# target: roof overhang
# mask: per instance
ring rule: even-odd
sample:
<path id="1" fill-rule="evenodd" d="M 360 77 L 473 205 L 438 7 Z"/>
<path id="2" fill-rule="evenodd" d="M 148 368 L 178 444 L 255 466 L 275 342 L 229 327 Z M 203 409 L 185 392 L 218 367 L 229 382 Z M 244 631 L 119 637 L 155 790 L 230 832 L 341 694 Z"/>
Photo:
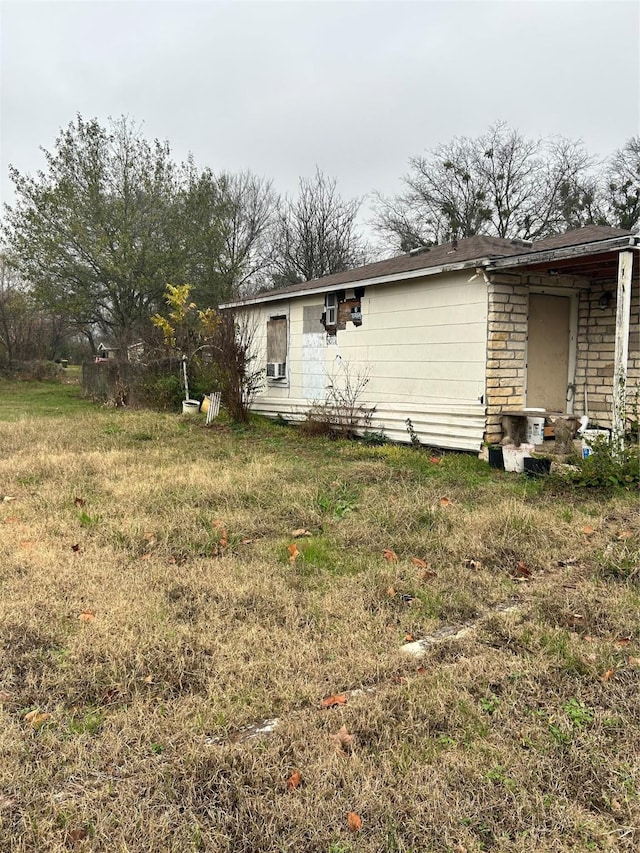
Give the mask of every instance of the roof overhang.
<path id="1" fill-rule="evenodd" d="M 485 257 L 461 262 L 417 269 L 383 276 L 353 280 L 340 284 L 317 285 L 319 286 L 282 292 L 260 294 L 255 297 L 221 304 L 219 309 L 241 308 L 270 302 L 274 302 L 311 295 L 323 294 L 329 292 L 381 285 L 393 282 L 404 281 L 448 272 L 485 267 L 492 261 Z"/>
<path id="2" fill-rule="evenodd" d="M 618 254 L 622 250 L 639 249 L 640 236 L 634 235 L 614 238 L 607 240 L 583 244 L 495 259 L 487 266 L 487 272 L 517 272 L 522 271 L 537 272 L 555 275 L 582 276 L 590 280 L 617 277 Z"/>

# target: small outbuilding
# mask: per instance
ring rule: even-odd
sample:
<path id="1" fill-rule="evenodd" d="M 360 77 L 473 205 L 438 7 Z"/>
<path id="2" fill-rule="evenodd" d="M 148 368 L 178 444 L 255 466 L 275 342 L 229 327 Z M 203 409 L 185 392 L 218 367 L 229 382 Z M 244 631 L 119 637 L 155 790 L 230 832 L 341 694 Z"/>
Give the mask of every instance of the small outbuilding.
<path id="1" fill-rule="evenodd" d="M 407 420 L 422 444 L 451 449 L 479 450 L 483 442 L 501 441 L 506 416 L 523 417 L 530 413 L 550 418 L 588 415 L 591 420 L 621 433 L 626 418 L 637 417 L 640 376 L 640 300 L 638 286 L 640 234 L 602 226 L 589 226 L 534 242 L 476 236 L 378 262 L 220 306 L 243 313 L 255 332 L 252 346 L 265 373 L 263 386 L 252 404 L 255 412 L 301 420 L 314 404 L 325 402 L 330 387 L 366 376 L 359 403 L 373 410 L 370 430 L 383 430 L 391 440 L 408 441 Z"/>

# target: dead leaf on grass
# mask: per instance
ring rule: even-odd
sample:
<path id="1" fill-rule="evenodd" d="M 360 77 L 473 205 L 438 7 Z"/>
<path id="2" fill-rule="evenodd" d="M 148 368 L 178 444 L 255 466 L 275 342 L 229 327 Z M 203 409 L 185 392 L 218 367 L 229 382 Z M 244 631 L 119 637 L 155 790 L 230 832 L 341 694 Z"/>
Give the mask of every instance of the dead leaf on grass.
<path id="1" fill-rule="evenodd" d="M 328 709 L 347 704 L 347 694 L 336 694 L 329 696 L 325 697 L 321 702 L 321 707 L 324 709 Z"/>
<path id="2" fill-rule="evenodd" d="M 24 718 L 25 722 L 29 723 L 34 728 L 39 729 L 51 716 L 51 714 L 46 712 L 41 712 L 36 709 L 27 713 Z"/>
<path id="3" fill-rule="evenodd" d="M 441 462 L 441 458 L 439 457 L 434 456 L 430 457 L 430 462 L 433 464 L 438 464 Z"/>
<path id="4" fill-rule="evenodd" d="M 0 690 L 0 703 L 12 702 L 12 695 L 8 692 L 4 690 Z"/>
<path id="5" fill-rule="evenodd" d="M 516 574 L 519 576 L 528 578 L 532 577 L 532 572 L 526 565 L 523 561 L 519 561 L 516 568 Z"/>
<path id="6" fill-rule="evenodd" d="M 577 627 L 585 624 L 585 618 L 583 614 L 573 613 L 575 614 L 565 614 L 564 619 L 565 624 L 569 627 Z"/>
<path id="7" fill-rule="evenodd" d="M 452 501 L 447 497 L 444 497 L 440 498 L 439 503 L 441 507 L 447 507 L 451 505 Z"/>
<path id="8" fill-rule="evenodd" d="M 601 677 L 601 681 L 606 682 L 610 681 L 611 679 L 614 675 L 616 670 L 612 668 L 613 669 L 608 669 Z"/>
<path id="9" fill-rule="evenodd" d="M 390 598 L 394 597 L 396 594 L 396 590 L 391 586 L 389 587 L 388 587 L 386 591 L 386 595 Z"/>
<path id="10" fill-rule="evenodd" d="M 2 501 L 5 502 L 12 502 L 17 500 L 17 498 L 13 496 L 3 496 Z"/>
<path id="11" fill-rule="evenodd" d="M 152 675 L 148 675 L 143 679 L 144 683 L 149 684 L 149 685 L 153 683 L 153 677 Z"/>
<path id="12" fill-rule="evenodd" d="M 413 636 L 410 633 L 406 632 L 404 638 L 405 642 L 413 642 L 414 640 Z"/>
<path id="13" fill-rule="evenodd" d="M 352 753 L 354 736 L 348 732 L 345 725 L 342 725 L 338 732 L 336 734 L 330 735 L 330 740 L 336 745 L 337 751 L 344 755 L 348 755 Z"/>
<path id="14" fill-rule="evenodd" d="M 419 576 L 420 581 L 423 581 L 437 577 L 437 572 L 436 572 L 430 568 L 427 568 L 421 572 Z"/>
<path id="15" fill-rule="evenodd" d="M 427 668 L 421 665 L 416 668 L 416 674 L 423 676 L 427 674 Z"/>
<path id="16" fill-rule="evenodd" d="M 428 563 L 422 559 L 417 557 L 411 557 L 410 562 L 415 566 L 422 569 L 428 569 Z"/>
<path id="17" fill-rule="evenodd" d="M 289 563 L 294 564 L 297 558 L 301 554 L 295 543 L 293 543 L 289 545 L 288 544 L 287 549 L 289 553 Z"/>
<path id="18" fill-rule="evenodd" d="M 357 813 L 353 812 L 349 812 L 347 816 L 347 823 L 350 831 L 354 833 L 359 832 L 362 828 L 362 819 Z"/>
<path id="19" fill-rule="evenodd" d="M 147 553 L 142 554 L 139 559 L 142 560 L 150 560 L 152 555 L 151 554 L 150 552 L 145 552 Z"/>
<path id="20" fill-rule="evenodd" d="M 308 530 L 304 528 L 299 528 L 293 531 L 292 531 L 291 535 L 293 538 L 310 537 L 312 536 L 312 533 Z"/>
<path id="21" fill-rule="evenodd" d="M 620 637 L 615 640 L 615 644 L 619 646 L 626 646 L 630 644 L 633 638 L 629 635 L 630 636 L 626 636 Z"/>
<path id="22" fill-rule="evenodd" d="M 75 497 L 74 501 L 74 505 L 77 507 L 81 507 L 85 505 L 86 502 L 84 498 L 79 497 Z"/>
<path id="23" fill-rule="evenodd" d="M 68 831 L 68 838 L 71 843 L 75 844 L 84 840 L 88 837 L 88 827 L 80 828 L 73 829 Z"/>
<path id="24" fill-rule="evenodd" d="M 482 565 L 480 561 L 473 558 L 466 558 L 464 562 L 465 567 L 474 571 L 480 569 Z"/>
<path id="25" fill-rule="evenodd" d="M 287 790 L 292 791 L 298 788 L 301 784 L 302 778 L 300 771 L 295 768 L 287 780 Z"/>
<path id="26" fill-rule="evenodd" d="M 590 525 L 586 525 L 582 528 L 581 532 L 586 536 L 591 536 L 595 533 L 595 529 L 591 526 Z"/>
<path id="27" fill-rule="evenodd" d="M 391 549 L 383 549 L 382 554 L 385 559 L 390 562 L 397 562 L 398 558 L 397 554 Z"/>
<path id="28" fill-rule="evenodd" d="M 619 540 L 623 540 L 628 539 L 633 537 L 633 532 L 628 530 L 624 530 L 617 533 L 617 539 Z"/>
<path id="29" fill-rule="evenodd" d="M 631 656 L 627 658 L 627 661 L 628 665 L 634 668 L 640 668 L 640 657 L 635 657 Z"/>
<path id="30" fill-rule="evenodd" d="M 81 548 L 80 544 L 78 543 L 71 545 L 71 550 L 75 553 L 76 553 L 80 552 Z"/>
<path id="31" fill-rule="evenodd" d="M 87 623 L 91 622 L 95 620 L 96 616 L 95 612 L 91 610 L 84 610 L 79 614 L 78 618 L 83 622 Z"/>

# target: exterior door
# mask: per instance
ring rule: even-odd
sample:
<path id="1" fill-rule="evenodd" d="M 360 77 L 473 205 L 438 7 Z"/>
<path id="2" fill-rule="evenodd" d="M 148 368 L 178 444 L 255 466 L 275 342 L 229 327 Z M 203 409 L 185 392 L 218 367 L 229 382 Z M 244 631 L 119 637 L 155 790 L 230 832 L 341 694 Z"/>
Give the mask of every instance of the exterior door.
<path id="1" fill-rule="evenodd" d="M 569 381 L 571 304 L 571 297 L 534 293 L 530 293 L 529 301 L 526 404 L 528 408 L 538 408 L 555 412 L 566 413 Z"/>

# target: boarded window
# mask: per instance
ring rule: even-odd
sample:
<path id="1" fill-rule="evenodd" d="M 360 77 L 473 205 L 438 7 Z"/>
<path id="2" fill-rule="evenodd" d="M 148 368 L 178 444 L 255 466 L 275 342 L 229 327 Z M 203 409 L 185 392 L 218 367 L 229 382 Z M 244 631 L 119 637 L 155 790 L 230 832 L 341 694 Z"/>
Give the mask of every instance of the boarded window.
<path id="1" fill-rule="evenodd" d="M 279 317 L 268 320 L 267 325 L 267 363 L 286 363 L 287 357 L 287 321 L 286 317 Z"/>

